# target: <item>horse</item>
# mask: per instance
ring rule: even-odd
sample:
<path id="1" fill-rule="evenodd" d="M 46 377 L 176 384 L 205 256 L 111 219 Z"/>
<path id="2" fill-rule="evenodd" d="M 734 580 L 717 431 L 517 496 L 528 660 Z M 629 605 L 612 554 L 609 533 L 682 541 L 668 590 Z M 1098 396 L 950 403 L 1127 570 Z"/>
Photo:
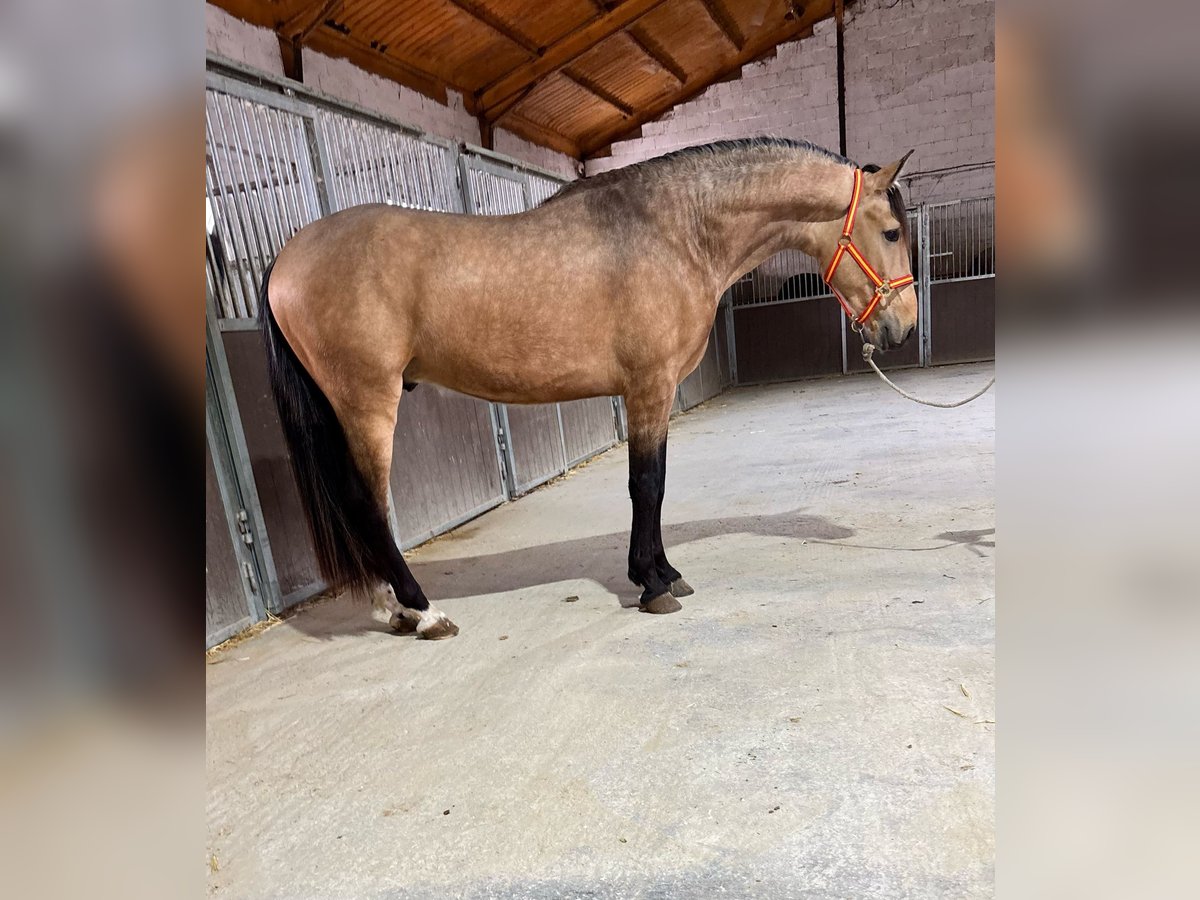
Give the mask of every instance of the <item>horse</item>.
<path id="1" fill-rule="evenodd" d="M 805 141 L 755 138 L 703 144 L 571 183 L 536 208 L 514 215 L 490 217 L 420 211 L 379 204 L 354 207 L 313 222 L 293 236 L 267 268 L 258 297 L 269 376 L 321 573 L 331 587 L 368 593 L 386 584 L 394 596 L 382 596 L 394 629 L 428 639 L 452 638 L 459 629 L 429 601 L 412 575 L 388 527 L 388 483 L 398 408 L 404 390 L 426 382 L 496 403 L 533 404 L 620 395 L 627 409 L 629 478 L 632 518 L 627 575 L 641 591 L 640 610 L 656 614 L 674 613 L 694 590 L 668 559 L 661 535 L 669 416 L 677 386 L 702 360 L 721 295 L 738 278 L 780 250 L 797 249 L 815 257 L 854 328 L 882 351 L 902 345 L 916 329 L 917 297 L 909 268 L 907 217 L 896 179 L 910 154 L 887 166 L 864 166 Z"/>

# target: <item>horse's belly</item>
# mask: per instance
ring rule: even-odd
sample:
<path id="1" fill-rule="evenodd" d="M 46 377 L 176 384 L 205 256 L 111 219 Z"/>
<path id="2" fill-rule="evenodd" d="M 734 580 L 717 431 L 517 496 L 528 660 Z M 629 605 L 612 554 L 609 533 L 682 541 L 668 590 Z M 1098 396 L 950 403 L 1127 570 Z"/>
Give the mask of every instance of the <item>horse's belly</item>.
<path id="1" fill-rule="evenodd" d="M 598 358 L 573 360 L 547 359 L 544 354 L 533 352 L 523 354 L 497 353 L 476 358 L 466 354 L 444 354 L 435 362 L 415 358 L 405 371 L 406 381 L 434 383 L 465 394 L 494 402 L 517 403 L 549 403 L 616 394 L 620 391 L 606 361 Z"/>

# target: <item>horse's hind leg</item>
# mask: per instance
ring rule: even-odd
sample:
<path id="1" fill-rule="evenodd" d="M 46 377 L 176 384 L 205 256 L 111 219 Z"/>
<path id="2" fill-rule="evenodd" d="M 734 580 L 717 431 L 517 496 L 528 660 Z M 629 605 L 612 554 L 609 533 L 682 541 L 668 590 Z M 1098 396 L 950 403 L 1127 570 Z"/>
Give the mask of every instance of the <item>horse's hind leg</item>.
<path id="1" fill-rule="evenodd" d="M 458 627 L 428 601 L 393 539 L 388 545 L 377 550 L 386 556 L 387 580 L 394 594 L 394 599 L 385 595 L 382 599 L 383 605 L 391 614 L 391 625 L 397 632 L 408 633 L 415 631 L 420 638 L 437 640 L 458 635 Z M 396 413 L 377 414 L 364 420 L 361 415 L 354 417 L 358 425 L 353 431 L 347 431 L 347 438 L 354 458 L 381 509 L 387 511 Z"/>
<path id="2" fill-rule="evenodd" d="M 645 588 L 640 601 L 643 610 L 654 613 L 666 613 L 678 611 L 682 607 L 670 592 L 670 584 L 679 574 L 668 565 L 662 546 L 659 523 L 661 516 L 666 436 L 670 409 L 675 386 L 665 380 L 625 393 L 629 432 L 629 488 L 633 509 L 628 575 L 632 582 Z"/>

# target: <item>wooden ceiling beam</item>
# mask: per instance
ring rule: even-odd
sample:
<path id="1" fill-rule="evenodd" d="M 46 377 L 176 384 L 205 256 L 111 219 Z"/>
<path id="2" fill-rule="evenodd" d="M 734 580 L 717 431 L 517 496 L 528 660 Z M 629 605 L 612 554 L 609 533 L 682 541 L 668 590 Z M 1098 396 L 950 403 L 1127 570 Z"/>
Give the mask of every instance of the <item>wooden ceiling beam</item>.
<path id="1" fill-rule="evenodd" d="M 832 0 L 806 4 L 803 13 L 784 23 L 781 27 L 749 41 L 733 61 L 717 65 L 699 76 L 690 84 L 661 102 L 638 112 L 631 118 L 589 140 L 581 141 L 581 148 L 585 159 L 639 129 L 642 125 L 659 117 L 675 106 L 692 99 L 714 84 L 739 72 L 741 68 L 781 44 L 795 39 L 810 31 L 813 25 L 831 14 Z"/>
<path id="2" fill-rule="evenodd" d="M 303 7 L 291 17 L 276 28 L 277 35 L 290 41 L 298 41 L 302 43 L 342 4 L 344 0 L 316 0 Z"/>
<path id="3" fill-rule="evenodd" d="M 541 56 L 517 67 L 480 91 L 477 96 L 478 106 L 485 116 L 493 120 L 510 106 L 505 103 L 529 86 L 569 65 L 585 53 L 607 38 L 626 28 L 642 16 L 663 4 L 667 0 L 626 0 L 618 6 L 591 19 L 545 49 Z"/>
<path id="4" fill-rule="evenodd" d="M 740 52 L 746 44 L 746 39 L 736 21 L 726 8 L 721 0 L 701 0 L 701 4 L 710 19 L 730 44 Z"/>
<path id="5" fill-rule="evenodd" d="M 682 86 L 687 80 L 687 74 L 680 64 L 675 60 L 641 28 L 635 25 L 627 29 L 626 33 L 636 46 L 659 68 L 669 74 L 678 85 Z"/>
<path id="6" fill-rule="evenodd" d="M 487 8 L 474 0 L 449 0 L 450 3 L 503 38 L 518 46 L 525 51 L 535 57 L 540 57 L 543 52 L 543 48 L 530 38 L 499 18 Z"/>
<path id="7" fill-rule="evenodd" d="M 343 58 L 368 71 L 385 77 L 414 90 L 442 104 L 447 104 L 447 83 L 437 76 L 419 69 L 371 46 L 356 38 L 327 28 L 317 28 L 307 40 L 305 45 L 312 49 L 330 56 Z M 461 85 L 450 84 L 456 90 L 467 93 Z"/>
<path id="8" fill-rule="evenodd" d="M 616 110 L 623 116 L 628 118 L 635 114 L 634 108 L 596 82 L 589 78 L 569 70 L 564 70 L 562 74 L 580 87 Z"/>
<path id="9" fill-rule="evenodd" d="M 344 0 L 315 0 L 306 4 L 286 20 L 278 24 L 275 30 L 279 41 L 282 65 L 286 76 L 297 81 L 303 81 L 303 58 L 302 49 L 305 42 L 310 36 Z"/>
<path id="10" fill-rule="evenodd" d="M 579 144 L 514 112 L 510 112 L 502 123 L 496 123 L 493 128 L 502 128 L 534 143 L 542 145 L 567 155 L 576 160 L 581 159 Z"/>

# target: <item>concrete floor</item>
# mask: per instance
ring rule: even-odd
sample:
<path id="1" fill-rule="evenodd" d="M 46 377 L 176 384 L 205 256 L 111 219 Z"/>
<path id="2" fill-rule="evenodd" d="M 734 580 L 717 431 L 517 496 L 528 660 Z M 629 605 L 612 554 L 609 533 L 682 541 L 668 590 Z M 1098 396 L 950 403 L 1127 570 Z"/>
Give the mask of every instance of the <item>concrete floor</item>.
<path id="1" fill-rule="evenodd" d="M 463 631 L 450 641 L 428 642 L 393 635 L 358 602 L 340 598 L 315 605 L 255 638 L 212 655 L 207 668 L 209 893 L 246 898 L 639 897 L 991 897 L 994 759 L 993 394 L 959 410 L 932 410 L 904 401 L 867 375 L 731 391 L 673 422 L 664 532 L 673 562 L 698 591 L 675 616 L 642 615 L 624 575 L 629 509 L 623 448 L 410 554 L 414 574 Z M 936 398 L 962 397 L 991 374 L 990 364 L 899 373 L 898 380 Z"/>

